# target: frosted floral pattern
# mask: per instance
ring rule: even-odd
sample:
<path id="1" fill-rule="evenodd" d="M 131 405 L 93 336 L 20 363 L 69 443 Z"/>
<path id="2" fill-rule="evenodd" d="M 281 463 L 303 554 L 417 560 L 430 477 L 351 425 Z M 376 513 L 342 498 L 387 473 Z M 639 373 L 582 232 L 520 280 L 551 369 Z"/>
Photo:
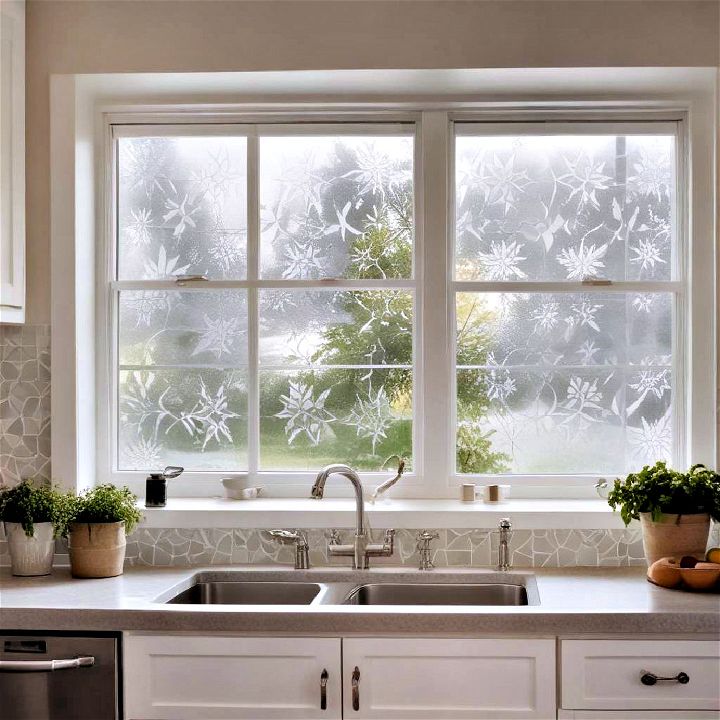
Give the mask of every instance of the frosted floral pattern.
<path id="1" fill-rule="evenodd" d="M 118 142 L 119 185 L 118 190 L 118 275 L 120 279 L 163 279 L 182 274 L 203 274 L 209 277 L 241 279 L 246 273 L 247 212 L 246 207 L 246 139 L 242 137 L 198 137 L 154 137 L 120 138 Z"/>
<path id="2" fill-rule="evenodd" d="M 458 298 L 457 358 L 459 388 L 473 387 L 490 401 L 487 414 L 479 419 L 459 412 L 459 428 L 470 427 L 489 438 L 493 449 L 511 458 L 511 471 L 520 473 L 575 472 L 622 473 L 636 465 L 672 457 L 672 362 L 671 358 L 672 298 L 668 293 L 653 293 L 648 312 L 635 304 L 635 294 L 611 293 L 577 294 L 573 293 L 459 293 Z"/>
<path id="3" fill-rule="evenodd" d="M 356 455 L 353 465 L 361 469 L 378 470 L 384 459 L 399 449 L 411 465 L 412 387 L 410 368 L 378 369 L 334 368 L 330 366 L 299 371 L 260 371 L 261 408 L 261 469 L 296 469 L 311 470 L 346 456 L 348 447 L 354 448 Z"/>
<path id="4" fill-rule="evenodd" d="M 239 470 L 247 467 L 247 374 L 242 370 L 148 368 L 141 370 L 120 370 L 119 467 L 123 470 L 141 470 L 173 464 L 196 470 Z"/>
<path id="5" fill-rule="evenodd" d="M 456 299 L 457 335 L 457 421 L 458 471 L 471 473 L 504 472 L 527 474 L 562 473 L 623 473 L 647 462 L 673 458 L 673 294 L 662 292 L 608 292 L 595 285 L 584 292 L 501 292 L 458 292 Z M 463 281 L 554 283 L 594 281 L 666 282 L 672 279 L 675 194 L 673 136 L 529 135 L 519 136 L 458 136 L 456 144 L 456 279 Z M 482 458 L 495 453 L 492 466 Z"/>
<path id="6" fill-rule="evenodd" d="M 260 290 L 260 365 L 364 365 L 368 366 L 394 364 L 411 365 L 412 325 L 412 293 L 388 290 L 376 291 L 280 290 Z"/>
<path id="7" fill-rule="evenodd" d="M 619 280 L 670 280 L 673 237 L 674 164 L 674 138 L 670 136 L 459 136 L 456 145 L 457 250 L 456 273 L 459 279 L 493 280 L 572 281 L 600 278 Z"/>
<path id="8" fill-rule="evenodd" d="M 293 280 L 329 277 L 408 277 L 406 263 L 393 261 L 392 256 L 411 254 L 413 238 L 413 139 L 405 136 L 387 137 L 266 137 L 260 139 L 260 193 L 262 226 L 261 247 L 261 277 Z"/>

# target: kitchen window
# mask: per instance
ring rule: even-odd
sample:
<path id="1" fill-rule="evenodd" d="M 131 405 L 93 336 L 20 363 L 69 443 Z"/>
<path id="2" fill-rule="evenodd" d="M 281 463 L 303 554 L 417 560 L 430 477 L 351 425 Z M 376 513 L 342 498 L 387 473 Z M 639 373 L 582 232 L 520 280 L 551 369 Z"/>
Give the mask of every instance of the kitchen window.
<path id="1" fill-rule="evenodd" d="M 112 123 L 111 245 L 108 290 L 108 474 L 116 481 L 134 481 L 163 464 L 184 464 L 192 482 L 245 473 L 283 494 L 306 495 L 308 478 L 328 462 L 348 462 L 372 480 L 402 456 L 410 469 L 398 494 L 413 497 L 454 497 L 456 485 L 472 477 L 543 487 L 591 486 L 597 476 L 621 474 L 658 458 L 676 462 L 685 456 L 685 323 L 687 298 L 683 208 L 683 147 L 680 123 L 664 121 L 480 121 L 470 115 L 435 112 L 393 121 L 228 124 L 196 121 L 173 125 Z"/>

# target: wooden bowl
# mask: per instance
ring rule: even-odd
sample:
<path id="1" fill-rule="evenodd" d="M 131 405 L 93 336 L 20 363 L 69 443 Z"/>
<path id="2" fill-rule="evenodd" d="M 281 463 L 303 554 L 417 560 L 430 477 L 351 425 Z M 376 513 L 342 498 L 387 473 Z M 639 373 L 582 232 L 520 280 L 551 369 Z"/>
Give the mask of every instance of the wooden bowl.
<path id="1" fill-rule="evenodd" d="M 680 573 L 683 583 L 690 588 L 694 590 L 707 590 L 713 588 L 720 579 L 720 565 L 713 563 L 708 563 L 700 562 L 693 568 L 686 568 L 680 569 Z"/>

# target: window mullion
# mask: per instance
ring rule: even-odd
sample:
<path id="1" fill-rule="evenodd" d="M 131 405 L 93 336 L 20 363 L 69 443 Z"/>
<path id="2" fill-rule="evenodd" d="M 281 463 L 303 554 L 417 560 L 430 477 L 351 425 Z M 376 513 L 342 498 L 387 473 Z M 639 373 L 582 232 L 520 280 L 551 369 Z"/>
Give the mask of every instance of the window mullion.
<path id="1" fill-rule="evenodd" d="M 247 147 L 247 277 L 251 284 L 248 288 L 248 401 L 248 470 L 251 476 L 257 475 L 259 467 L 259 431 L 260 427 L 259 408 L 259 330 L 258 289 L 256 284 L 259 274 L 260 223 L 259 218 L 259 145 L 256 130 L 253 126 L 248 132 Z"/>
<path id="2" fill-rule="evenodd" d="M 423 410 L 421 447 L 424 482 L 429 496 L 447 494 L 446 484 L 452 468 L 453 430 L 451 420 L 451 399 L 447 384 L 453 374 L 450 352 L 450 319 L 448 303 L 449 258 L 449 225 L 452 215 L 452 203 L 449 188 L 450 129 L 447 112 L 433 111 L 422 114 L 423 235 L 423 266 L 425 270 L 422 285 L 422 403 Z"/>

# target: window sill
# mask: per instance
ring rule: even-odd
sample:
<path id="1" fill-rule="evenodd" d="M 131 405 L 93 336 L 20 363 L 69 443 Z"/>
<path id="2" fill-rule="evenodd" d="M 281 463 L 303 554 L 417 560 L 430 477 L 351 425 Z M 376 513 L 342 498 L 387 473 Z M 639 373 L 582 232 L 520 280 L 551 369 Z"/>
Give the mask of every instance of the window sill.
<path id="1" fill-rule="evenodd" d="M 366 502 L 366 511 L 371 526 L 378 529 L 395 528 L 493 528 L 505 517 L 511 518 L 515 529 L 623 529 L 621 517 L 602 500 L 515 499 L 503 504 L 462 503 L 458 500 L 442 499 L 393 499 L 374 505 Z M 218 498 L 177 498 L 168 500 L 167 507 L 160 509 L 148 509 L 141 505 L 145 518 L 142 526 L 150 528 L 263 528 L 278 527 L 301 528 L 350 528 L 355 524 L 355 507 L 352 499 L 327 499 L 323 500 L 278 498 L 247 501 L 235 501 Z"/>

